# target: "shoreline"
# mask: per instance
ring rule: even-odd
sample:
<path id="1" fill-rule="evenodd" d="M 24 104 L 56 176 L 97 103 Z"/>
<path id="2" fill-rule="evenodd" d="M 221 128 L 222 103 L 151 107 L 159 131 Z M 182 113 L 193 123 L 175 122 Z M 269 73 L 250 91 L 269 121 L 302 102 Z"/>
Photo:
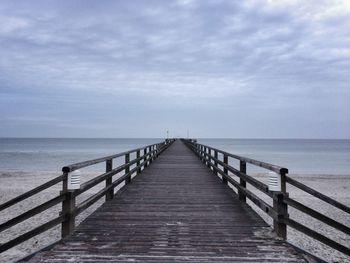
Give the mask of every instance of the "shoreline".
<path id="1" fill-rule="evenodd" d="M 0 171 L 0 203 L 3 203 L 59 175 L 61 172 L 40 171 L 36 172 L 10 171 Z M 349 206 L 350 206 L 350 176 L 345 175 L 297 174 L 290 174 L 289 176 L 296 178 L 303 183 Z M 1 254 L 0 255 L 0 261 L 9 262 L 20 259 L 60 239 L 60 226 L 58 226 L 13 248 Z M 349 259 L 344 255 L 331 249 L 324 245 L 307 237 L 304 235 L 288 227 L 288 242 L 330 262 L 349 262 Z M 306 193 L 290 186 L 286 189 L 290 194 L 290 196 L 316 210 L 336 219 L 346 225 L 350 226 L 350 219 L 346 213 L 334 208 L 330 209 L 327 205 Z M 55 197 L 61 189 L 61 183 L 54 186 L 16 205 L 0 212 L 0 224 L 41 203 L 45 200 Z M 0 243 L 5 242 L 15 236 L 19 235 L 25 231 L 47 221 L 50 216 L 57 216 L 61 207 L 58 205 L 51 209 L 36 216 L 12 228 L 8 229 L 1 233 Z M 350 238 L 342 235 L 337 231 L 325 226 L 321 223 L 311 220 L 300 212 L 299 212 L 290 207 L 289 211 L 291 218 L 296 218 L 303 223 L 312 228 L 322 229 L 325 235 L 338 241 L 344 244 L 350 243 Z M 77 225 L 103 203 L 102 199 L 77 218 Z M 272 224 L 272 219 L 250 202 L 246 202 L 270 225 Z M 95 187 L 76 200 L 78 204 L 80 199 L 84 200 L 102 188 Z M 81 182 L 94 178 L 99 172 L 86 172 Z M 253 174 L 253 177 L 267 184 L 267 174 Z M 264 200 L 271 201 L 262 193 L 253 188 L 247 187 Z"/>

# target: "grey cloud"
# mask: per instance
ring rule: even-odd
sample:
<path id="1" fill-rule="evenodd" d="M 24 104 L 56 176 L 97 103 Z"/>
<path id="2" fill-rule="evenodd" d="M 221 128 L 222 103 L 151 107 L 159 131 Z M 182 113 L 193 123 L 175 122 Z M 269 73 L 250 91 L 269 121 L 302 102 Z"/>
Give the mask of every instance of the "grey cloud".
<path id="1" fill-rule="evenodd" d="M 97 1 L 51 1 L 4 1 L 0 3 L 0 64 L 0 92 L 12 93 L 20 99 L 25 94 L 39 94 L 43 96 L 84 97 L 88 100 L 99 94 L 102 100 L 113 99 L 130 101 L 127 112 L 134 107 L 143 110 L 151 105 L 141 101 L 157 100 L 159 106 L 171 110 L 178 109 L 183 101 L 185 109 L 205 109 L 209 102 L 213 111 L 223 109 L 233 114 L 243 114 L 248 109 L 247 115 L 254 121 L 256 111 L 271 114 L 271 110 L 280 111 L 279 119 L 286 115 L 302 126 L 317 110 L 324 111 L 324 103 L 343 104 L 343 108 L 331 107 L 332 114 L 347 113 L 345 99 L 349 98 L 350 40 L 348 36 L 350 21 L 350 8 L 345 3 L 328 1 L 295 2 L 241 1 L 104 1 L 102 5 Z M 309 105 L 305 113 L 309 117 L 301 118 L 300 109 L 305 103 Z M 29 111 L 27 118 L 35 118 L 37 113 Z M 350 123 L 346 120 L 344 130 L 349 131 Z M 177 111 L 172 114 L 177 117 L 185 114 Z M 295 110 L 299 120 L 291 114 L 291 109 Z M 103 108 L 98 105 L 98 111 L 104 112 Z M 330 124 L 334 121 L 329 113 Z M 200 120 L 198 126 L 205 125 Z"/>

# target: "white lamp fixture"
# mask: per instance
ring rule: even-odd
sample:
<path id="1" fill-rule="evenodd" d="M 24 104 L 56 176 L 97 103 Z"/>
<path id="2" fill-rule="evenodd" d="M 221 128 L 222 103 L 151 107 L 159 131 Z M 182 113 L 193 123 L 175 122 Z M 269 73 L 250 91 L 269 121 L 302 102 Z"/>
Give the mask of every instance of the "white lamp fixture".
<path id="1" fill-rule="evenodd" d="M 271 191 L 281 191 L 281 175 L 277 173 L 273 172 L 269 172 L 268 183 L 268 189 Z"/>
<path id="2" fill-rule="evenodd" d="M 80 182 L 81 172 L 78 170 L 76 170 L 68 174 L 68 180 L 67 189 L 69 190 L 73 190 L 80 189 Z"/>

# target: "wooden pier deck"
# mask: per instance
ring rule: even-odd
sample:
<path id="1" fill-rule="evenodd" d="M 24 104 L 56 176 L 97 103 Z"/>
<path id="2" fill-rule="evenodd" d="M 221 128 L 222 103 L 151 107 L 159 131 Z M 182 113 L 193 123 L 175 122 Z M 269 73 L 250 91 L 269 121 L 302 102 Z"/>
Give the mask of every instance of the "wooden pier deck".
<path id="1" fill-rule="evenodd" d="M 273 235 L 269 226 L 251 209 L 244 203 L 240 202 L 238 198 L 228 186 L 221 183 L 220 178 L 215 175 L 178 139 L 146 169 L 121 190 L 113 199 L 105 203 L 84 221 L 79 226 L 72 235 L 67 237 L 48 251 L 39 253 L 32 258 L 29 262 L 305 262 L 302 256 L 295 251 L 293 247 Z"/>

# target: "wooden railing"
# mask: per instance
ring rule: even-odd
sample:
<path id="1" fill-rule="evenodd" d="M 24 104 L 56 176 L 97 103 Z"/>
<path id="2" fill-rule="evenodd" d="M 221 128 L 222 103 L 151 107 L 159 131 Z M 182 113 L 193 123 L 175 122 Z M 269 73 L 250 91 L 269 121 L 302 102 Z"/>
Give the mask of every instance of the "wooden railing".
<path id="1" fill-rule="evenodd" d="M 288 169 L 282 167 L 229 153 L 206 145 L 200 144 L 195 140 L 188 139 L 183 141 L 216 175 L 220 175 L 223 183 L 227 184 L 228 182 L 237 189 L 239 198 L 242 202 L 246 202 L 246 198 L 250 199 L 253 203 L 273 219 L 273 227 L 277 235 L 285 240 L 287 236 L 287 225 L 326 245 L 347 255 L 350 255 L 350 248 L 345 246 L 302 224 L 290 218 L 288 212 L 288 205 L 350 236 L 350 228 L 347 226 L 291 198 L 286 190 L 286 185 L 289 184 L 297 188 L 306 192 L 338 209 L 350 214 L 350 208 L 343 204 L 295 180 L 288 176 Z M 281 175 L 281 191 L 270 191 L 268 185 L 261 182 L 247 174 L 247 164 L 254 165 L 272 171 Z M 270 205 L 260 198 L 246 187 L 247 183 L 271 198 L 273 205 Z M 239 169 L 234 168 L 230 163 L 230 158 L 239 161 Z M 234 179 L 234 176 L 238 176 L 239 182 Z"/>
<path id="2" fill-rule="evenodd" d="M 82 162 L 66 166 L 62 168 L 63 174 L 23 194 L 0 205 L 0 212 L 13 206 L 24 200 L 37 194 L 53 186 L 62 182 L 62 190 L 59 195 L 19 215 L 1 224 L 0 225 L 0 233 L 51 208 L 56 205 L 62 203 L 62 210 L 57 217 L 7 242 L 0 245 L 0 253 L 5 251 L 60 224 L 61 224 L 61 234 L 62 238 L 68 236 L 74 231 L 75 225 L 75 217 L 104 196 L 106 201 L 112 199 L 114 195 L 114 189 L 123 182 L 126 184 L 130 183 L 132 176 L 140 173 L 170 145 L 173 143 L 174 139 L 168 139 L 163 142 L 101 158 Z M 78 169 L 104 162 L 106 165 L 106 171 L 81 185 L 79 189 L 73 190 L 68 190 L 68 174 Z M 105 187 L 76 206 L 76 197 L 102 182 L 105 182 Z M 124 164 L 113 169 L 113 160 L 118 158 L 124 158 Z M 123 173 L 119 177 L 113 180 L 113 176 L 120 173 Z M 131 154 L 135 155 L 135 158 L 130 159 Z"/>

